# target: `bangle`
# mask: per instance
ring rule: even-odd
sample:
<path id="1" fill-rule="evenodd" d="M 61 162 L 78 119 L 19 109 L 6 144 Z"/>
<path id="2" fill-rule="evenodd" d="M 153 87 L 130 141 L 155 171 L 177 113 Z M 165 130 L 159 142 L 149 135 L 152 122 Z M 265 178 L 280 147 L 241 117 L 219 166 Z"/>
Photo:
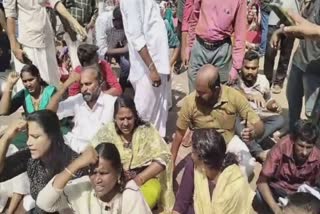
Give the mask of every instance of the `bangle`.
<path id="1" fill-rule="evenodd" d="M 65 171 L 74 178 L 78 177 L 77 176 L 71 172 L 68 168 L 65 168 Z"/>
<path id="2" fill-rule="evenodd" d="M 154 67 L 154 62 L 151 62 L 148 67 L 149 71 L 153 65 Z"/>

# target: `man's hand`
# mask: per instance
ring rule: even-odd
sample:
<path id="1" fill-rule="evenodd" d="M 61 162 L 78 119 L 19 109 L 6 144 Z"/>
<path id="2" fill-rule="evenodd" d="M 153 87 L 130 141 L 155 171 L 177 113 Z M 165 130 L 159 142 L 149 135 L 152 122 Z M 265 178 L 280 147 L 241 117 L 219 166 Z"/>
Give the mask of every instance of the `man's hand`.
<path id="1" fill-rule="evenodd" d="M 91 28 L 92 30 L 95 26 L 95 24 L 93 20 L 91 20 L 85 27 L 87 33 Z"/>
<path id="2" fill-rule="evenodd" d="M 75 19 L 71 24 L 72 29 L 80 36 L 82 41 L 85 41 L 87 38 L 87 33 L 86 29 L 81 26 Z"/>
<path id="3" fill-rule="evenodd" d="M 189 63 L 190 55 L 190 50 L 189 52 L 188 48 L 183 49 L 181 51 L 181 55 L 182 65 L 186 67 L 188 67 Z"/>
<path id="4" fill-rule="evenodd" d="M 238 74 L 237 70 L 236 70 L 232 68 L 229 74 L 229 78 L 227 84 L 228 85 L 233 85 L 237 82 L 238 76 Z"/>
<path id="5" fill-rule="evenodd" d="M 280 113 L 282 109 L 280 105 L 274 100 L 272 100 L 268 102 L 266 106 L 266 109 L 272 112 L 276 112 Z"/>
<path id="6" fill-rule="evenodd" d="M 255 139 L 255 132 L 254 127 L 250 124 L 248 124 L 248 126 L 242 130 L 241 135 L 242 140 L 246 143 L 248 143 Z"/>
<path id="7" fill-rule="evenodd" d="M 280 34 L 278 30 L 276 30 L 272 35 L 271 39 L 270 40 L 270 45 L 273 49 L 277 49 L 279 48 L 280 40 Z"/>
<path id="8" fill-rule="evenodd" d="M 159 87 L 161 84 L 161 78 L 154 64 L 149 68 L 150 70 L 150 78 L 152 82 L 152 86 L 155 87 Z"/>
<path id="9" fill-rule="evenodd" d="M 248 98 L 248 100 L 255 103 L 257 107 L 264 108 L 266 104 L 264 99 L 262 95 L 250 95 Z"/>
<path id="10" fill-rule="evenodd" d="M 288 14 L 291 19 L 295 22 L 295 25 L 291 26 L 282 26 L 283 32 L 287 35 L 293 36 L 301 39 L 305 38 L 318 39 L 320 38 L 320 26 L 312 23 L 305 19 L 303 17 L 296 13 L 291 12 L 293 11 L 288 11 Z"/>
<path id="11" fill-rule="evenodd" d="M 23 57 L 24 53 L 23 50 L 22 50 L 20 45 L 12 49 L 12 51 L 17 60 L 18 60 L 22 63 L 24 63 L 24 61 Z"/>

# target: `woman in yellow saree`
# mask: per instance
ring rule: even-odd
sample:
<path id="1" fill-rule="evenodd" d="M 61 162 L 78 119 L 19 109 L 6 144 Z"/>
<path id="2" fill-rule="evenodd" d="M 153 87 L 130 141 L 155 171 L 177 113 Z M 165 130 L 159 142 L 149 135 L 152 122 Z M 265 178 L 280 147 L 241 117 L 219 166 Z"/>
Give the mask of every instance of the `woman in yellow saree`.
<path id="1" fill-rule="evenodd" d="M 108 124 L 100 129 L 92 141 L 92 146 L 96 147 L 101 142 L 110 142 L 114 144 L 119 151 L 127 179 L 129 180 L 133 179 L 140 188 L 147 202 L 151 209 L 160 201 L 159 205 L 163 208 L 163 213 L 171 213 L 174 202 L 174 195 L 172 189 L 172 166 L 170 150 L 168 146 L 161 137 L 156 129 L 151 125 L 141 120 L 138 115 L 134 102 L 131 98 L 121 96 L 116 100 L 114 110 L 114 122 Z"/>
<path id="2" fill-rule="evenodd" d="M 247 181 L 243 176 L 237 163 L 236 155 L 229 153 L 226 154 L 226 145 L 223 136 L 213 129 L 199 129 L 194 131 L 192 138 L 192 159 L 188 160 L 180 186 L 177 194 L 176 201 L 173 211 L 174 214 L 246 214 L 250 213 L 254 193 L 251 189 Z"/>

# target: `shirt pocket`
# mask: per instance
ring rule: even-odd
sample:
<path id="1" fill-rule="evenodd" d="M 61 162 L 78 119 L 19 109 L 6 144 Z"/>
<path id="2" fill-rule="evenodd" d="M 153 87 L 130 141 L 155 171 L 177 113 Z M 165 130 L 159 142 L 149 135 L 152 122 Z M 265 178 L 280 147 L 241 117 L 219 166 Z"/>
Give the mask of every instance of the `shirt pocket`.
<path id="1" fill-rule="evenodd" d="M 221 6 L 221 7 L 217 9 L 217 17 L 216 24 L 220 29 L 221 30 L 229 30 L 232 26 L 233 21 L 234 19 L 234 15 L 235 15 L 233 11 L 232 12 L 232 8 L 228 7 Z"/>

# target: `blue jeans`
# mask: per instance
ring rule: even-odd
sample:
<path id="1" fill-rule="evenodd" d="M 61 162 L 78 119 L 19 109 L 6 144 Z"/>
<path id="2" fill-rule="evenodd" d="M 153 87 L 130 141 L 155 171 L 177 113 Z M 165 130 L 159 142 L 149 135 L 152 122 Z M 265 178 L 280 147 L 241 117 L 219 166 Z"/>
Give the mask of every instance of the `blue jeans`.
<path id="1" fill-rule="evenodd" d="M 266 50 L 267 44 L 268 40 L 267 42 L 268 31 L 268 27 L 269 17 L 270 13 L 262 10 L 261 13 L 261 41 L 259 49 L 260 54 L 263 55 L 264 55 Z"/>
<path id="2" fill-rule="evenodd" d="M 300 118 L 301 113 L 303 104 L 303 96 L 306 102 L 309 98 L 314 99 L 317 97 L 310 97 L 316 90 L 320 85 L 320 74 L 316 71 L 303 71 L 295 65 L 293 64 L 290 72 L 289 73 L 287 88 L 287 95 L 289 111 L 289 130 L 293 132 L 294 125 Z"/>

